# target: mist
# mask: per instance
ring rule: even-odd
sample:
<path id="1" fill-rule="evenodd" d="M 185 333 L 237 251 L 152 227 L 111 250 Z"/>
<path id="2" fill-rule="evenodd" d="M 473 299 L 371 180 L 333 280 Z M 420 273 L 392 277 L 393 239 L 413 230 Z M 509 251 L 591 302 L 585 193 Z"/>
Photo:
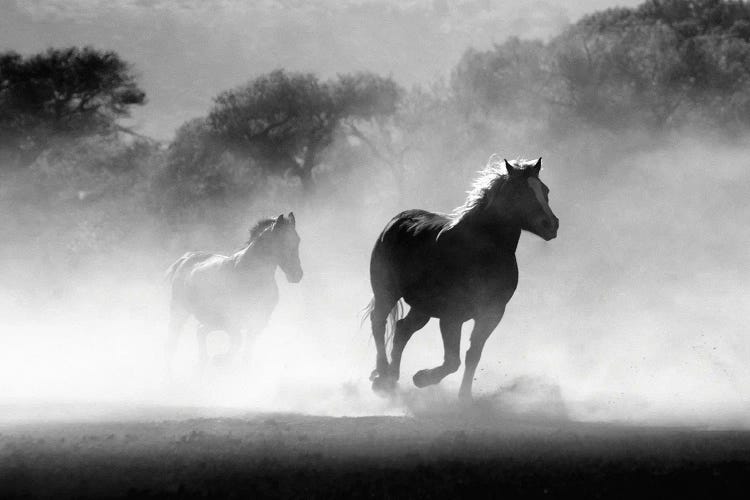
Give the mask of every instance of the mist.
<path id="1" fill-rule="evenodd" d="M 551 206 L 562 221 L 558 238 L 548 243 L 524 232 L 517 253 L 521 280 L 504 318 L 485 348 L 475 386 L 478 400 L 503 415 L 542 415 L 563 420 L 747 428 L 750 403 L 750 345 L 746 338 L 750 200 L 747 136 L 690 126 L 654 136 L 636 126 L 615 134 L 591 127 L 562 136 L 540 133 L 520 119 L 500 122 L 460 161 L 448 157 L 439 169 L 407 156 L 409 179 L 400 194 L 384 168 L 372 160 L 332 183 L 333 189 L 305 198 L 297 185 L 270 188 L 265 194 L 206 208 L 192 218 L 165 220 L 123 196 L 91 210 L 103 216 L 99 219 L 77 206 L 55 213 L 46 204 L 22 200 L 27 180 L 23 175 L 7 176 L 0 187 L 3 212 L 16 219 L 3 229 L 3 281 L 0 285 L 3 348 L 0 352 L 0 403 L 8 420 L 119 417 L 149 415 L 231 415 L 249 411 L 296 412 L 330 416 L 407 415 L 449 408 L 457 391 L 459 375 L 448 376 L 439 387 L 419 391 L 411 385 L 411 374 L 442 360 L 442 347 L 435 319 L 413 337 L 405 351 L 398 395 L 392 401 L 373 395 L 368 379 L 375 355 L 368 325 L 361 326 L 361 311 L 370 299 L 369 251 L 386 222 L 399 211 L 411 207 L 446 212 L 461 204 L 474 176 L 493 152 L 508 157 L 544 157 L 542 178 L 551 190 Z M 213 95 L 251 77 L 278 67 L 314 71 L 325 76 L 361 68 L 391 74 L 405 86 L 447 76 L 467 46 L 487 47 L 512 35 L 549 38 L 585 12 L 609 3 L 563 8 L 543 1 L 517 11 L 509 3 L 468 16 L 455 9 L 441 13 L 419 2 L 386 11 L 400 21 L 390 25 L 386 15 L 343 35 L 334 31 L 335 50 L 329 50 L 324 32 L 342 20 L 378 10 L 367 3 L 342 8 L 315 3 L 312 30 L 298 29 L 308 10 L 273 3 L 246 10 L 224 2 L 205 23 L 206 8 L 193 3 L 135 2 L 106 8 L 98 3 L 62 4 L 38 1 L 33 7 L 9 6 L 16 29 L 0 23 L 1 45 L 29 52 L 51 45 L 97 43 L 116 49 L 137 63 L 151 100 L 133 119 L 142 132 L 166 140 L 184 120 L 206 113 Z M 277 274 L 281 297 L 271 321 L 242 361 L 229 368 L 198 369 L 194 322 L 184 328 L 174 374 L 167 376 L 163 365 L 169 294 L 162 272 L 181 254 L 195 249 L 229 253 L 239 248 L 256 219 L 295 211 L 304 279 L 295 286 Z M 69 260 L 100 226 L 115 224 L 117 239 Z M 424 21 L 425 45 L 412 44 L 408 27 L 426 12 L 443 19 Z M 209 344 L 212 355 L 226 350 L 226 336 L 214 332 Z M 434 143 L 451 142 L 450 130 L 440 129 Z M 466 324 L 461 351 L 465 353 L 470 326 Z M 465 19 L 484 18 L 479 30 Z M 123 33 L 137 31 L 135 43 Z"/>
<path id="2" fill-rule="evenodd" d="M 204 114 L 216 94 L 253 76 L 281 68 L 318 73 L 327 77 L 338 73 L 365 70 L 392 75 L 404 85 L 427 83 L 438 77 L 446 77 L 467 46 L 486 48 L 511 36 L 548 38 L 585 13 L 616 4 L 609 1 L 589 1 L 566 5 L 545 1 L 526 2 L 521 6 L 512 1 L 412 2 L 334 2 L 323 0 L 311 2 L 266 1 L 262 2 L 219 1 L 205 2 L 179 1 L 143 1 L 101 2 L 84 0 L 70 1 L 9 2 L 0 7 L 0 49 L 11 49 L 28 54 L 52 46 L 91 45 L 117 51 L 137 66 L 149 97 L 149 106 L 134 113 L 133 119 L 142 133 L 164 140 L 170 139 L 175 129 L 186 120 Z M 615 2 L 619 5 L 635 5 L 637 0 Z"/>
<path id="3" fill-rule="evenodd" d="M 431 401 L 443 404 L 456 392 L 459 376 L 450 376 L 437 388 L 418 395 L 410 380 L 411 374 L 442 359 L 442 347 L 435 320 L 415 335 L 405 351 L 400 385 L 403 401 L 389 402 L 370 393 L 368 376 L 375 359 L 368 326 L 360 327 L 360 312 L 369 299 L 368 252 L 386 220 L 402 208 L 393 200 L 382 206 L 349 207 L 341 201 L 288 205 L 268 200 L 259 208 L 236 207 L 230 233 L 215 239 L 191 234 L 194 248 L 183 242 L 134 241 L 92 265 L 82 263 L 65 275 L 63 287 L 46 295 L 3 286 L 4 344 L 0 361 L 3 403 L 27 407 L 26 419 L 51 403 L 78 403 L 66 411 L 73 415 L 114 411 L 118 404 L 302 412 L 327 415 L 407 414 Z M 504 319 L 486 346 L 476 382 L 477 398 L 521 412 L 563 407 L 563 417 L 581 420 L 747 427 L 748 345 L 744 337 L 747 226 L 748 204 L 744 195 L 750 175 L 741 160 L 747 149 L 740 143 L 696 134 L 675 136 L 663 144 L 642 148 L 642 137 L 627 138 L 633 147 L 624 147 L 622 138 L 597 137 L 595 143 L 608 145 L 595 152 L 585 149 L 591 135 L 564 145 L 546 144 L 543 179 L 551 189 L 551 205 L 561 219 L 560 236 L 549 244 L 525 232 L 517 251 L 521 281 Z M 244 232 L 256 218 L 285 210 L 296 211 L 305 279 L 298 285 L 287 284 L 279 272 L 280 302 L 267 329 L 259 335 L 247 360 L 232 368 L 209 367 L 200 374 L 193 323 L 186 327 L 180 345 L 175 376 L 166 378 L 163 350 L 168 310 L 168 287 L 161 277 L 164 268 L 183 251 L 203 248 L 228 253 L 242 244 Z M 446 211 L 461 203 L 470 178 L 464 186 L 450 186 L 422 201 L 424 208 Z M 219 331 L 210 337 L 210 353 L 226 350 L 226 338 Z M 17 254 L 14 266 L 29 268 L 40 265 Z M 607 164 L 596 177 L 590 175 L 589 163 Z M 36 286 L 44 288 L 44 268 L 35 271 Z M 466 347 L 470 325 L 465 325 L 462 353 Z M 487 145 L 486 153 L 508 150 Z M 520 152 L 528 157 L 539 153 L 529 148 Z M 126 224 L 137 227 L 143 220 L 130 220 Z"/>

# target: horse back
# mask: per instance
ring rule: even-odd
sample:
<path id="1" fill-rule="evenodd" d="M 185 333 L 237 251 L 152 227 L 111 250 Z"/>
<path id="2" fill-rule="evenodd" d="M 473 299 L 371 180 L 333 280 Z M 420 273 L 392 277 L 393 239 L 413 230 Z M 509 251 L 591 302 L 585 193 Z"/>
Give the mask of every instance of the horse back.
<path id="1" fill-rule="evenodd" d="M 181 274 L 196 264 L 203 262 L 215 255 L 209 252 L 201 251 L 197 251 L 193 252 L 188 252 L 184 254 L 173 263 L 167 270 L 164 277 L 171 282 L 172 282 Z"/>
<path id="2" fill-rule="evenodd" d="M 213 253 L 202 251 L 186 252 L 170 266 L 166 273 L 166 278 L 170 283 L 172 291 L 172 299 L 178 301 L 183 301 L 193 273 L 196 269 L 203 265 L 210 264 L 215 260 L 217 264 L 227 258 Z"/>
<path id="3" fill-rule="evenodd" d="M 410 306 L 419 308 L 432 316 L 441 317 L 445 314 L 453 314 L 468 318 L 479 308 L 503 306 L 511 297 L 517 285 L 517 267 L 514 253 L 503 252 L 480 234 L 451 234 L 438 237 L 449 222 L 448 216 L 422 210 L 408 210 L 397 215 L 387 224 L 376 243 L 371 259 L 371 281 L 375 295 L 380 290 L 386 290 L 389 295 L 403 297 Z"/>
<path id="4" fill-rule="evenodd" d="M 429 264 L 435 252 L 435 244 L 438 235 L 448 222 L 447 216 L 418 209 L 403 211 L 391 219 L 380 234 L 371 255 L 371 279 L 376 287 L 381 283 L 385 286 L 399 288 L 403 284 L 413 279 L 418 279 L 421 273 L 428 270 Z"/>

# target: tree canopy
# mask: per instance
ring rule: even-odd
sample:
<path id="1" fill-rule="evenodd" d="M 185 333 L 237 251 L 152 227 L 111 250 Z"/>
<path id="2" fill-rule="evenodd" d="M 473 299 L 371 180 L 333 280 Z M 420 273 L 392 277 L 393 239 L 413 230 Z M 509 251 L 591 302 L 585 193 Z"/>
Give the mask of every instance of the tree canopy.
<path id="1" fill-rule="evenodd" d="M 129 64 L 121 59 L 115 52 L 101 51 L 89 47 L 81 48 L 72 47 L 64 49 L 50 49 L 45 52 L 27 57 L 12 52 L 0 53 L 0 147 L 14 155 L 18 163 L 29 164 L 56 139 L 111 133 L 121 128 L 116 120 L 128 116 L 131 107 L 145 103 L 145 93 L 139 86 Z"/>
<path id="2" fill-rule="evenodd" d="M 585 123 L 614 129 L 635 125 L 661 128 L 698 120 L 730 127 L 750 126 L 750 7 L 746 2 L 729 0 L 650 0 L 637 7 L 608 9 L 586 16 L 547 43 L 510 39 L 488 51 L 467 50 L 453 74 L 453 87 L 466 108 L 488 112 L 536 112 L 545 107 L 561 116 L 578 118 Z"/>
<path id="3" fill-rule="evenodd" d="M 255 159 L 264 170 L 272 174 L 297 176 L 307 190 L 313 186 L 313 169 L 322 161 L 322 154 L 333 141 L 345 120 L 368 120 L 394 113 L 400 94 L 400 89 L 393 80 L 368 73 L 341 75 L 334 80 L 322 81 L 311 73 L 292 73 L 279 70 L 261 76 L 238 88 L 221 93 L 216 99 L 207 120 L 210 133 L 228 149 L 242 152 Z"/>

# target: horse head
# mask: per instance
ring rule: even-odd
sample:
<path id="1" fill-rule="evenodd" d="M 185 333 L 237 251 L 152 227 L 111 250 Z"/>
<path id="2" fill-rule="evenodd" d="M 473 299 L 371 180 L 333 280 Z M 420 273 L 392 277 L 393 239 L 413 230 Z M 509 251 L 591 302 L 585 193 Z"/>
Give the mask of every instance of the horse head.
<path id="1" fill-rule="evenodd" d="M 278 257 L 278 265 L 286 275 L 287 279 L 290 283 L 298 283 L 302 279 L 303 273 L 301 266 L 299 255 L 299 248 L 300 238 L 295 228 L 296 222 L 294 214 L 291 211 L 286 218 L 282 213 L 275 219 L 271 230 L 274 237 L 275 247 L 275 252 Z"/>
<path id="2" fill-rule="evenodd" d="M 512 161 L 504 160 L 507 175 L 507 179 L 500 188 L 502 195 L 494 197 L 495 203 L 492 199 L 487 203 L 488 208 L 493 206 L 505 216 L 509 216 L 520 223 L 521 229 L 535 234 L 547 241 L 556 238 L 559 225 L 559 220 L 552 211 L 549 205 L 549 188 L 540 180 L 539 176 L 541 169 L 541 158 L 535 161 L 526 161 L 516 160 Z"/>

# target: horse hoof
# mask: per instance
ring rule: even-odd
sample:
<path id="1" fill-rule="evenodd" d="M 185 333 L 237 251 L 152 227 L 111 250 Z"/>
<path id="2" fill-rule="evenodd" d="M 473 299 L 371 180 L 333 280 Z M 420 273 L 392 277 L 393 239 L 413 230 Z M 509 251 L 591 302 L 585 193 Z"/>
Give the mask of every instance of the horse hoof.
<path id="1" fill-rule="evenodd" d="M 421 388 L 425 387 L 432 384 L 430 374 L 430 370 L 424 369 L 417 372 L 413 377 L 413 382 L 416 387 Z"/>
<path id="2" fill-rule="evenodd" d="M 373 382 L 379 377 L 379 371 L 376 369 L 372 371 L 369 377 L 369 379 L 372 383 Z"/>
<path id="3" fill-rule="evenodd" d="M 372 389 L 375 393 L 383 395 L 389 395 L 393 393 L 395 389 L 396 385 L 396 380 L 391 377 L 382 376 L 378 376 L 372 380 Z"/>
<path id="4" fill-rule="evenodd" d="M 458 398 L 460 403 L 466 405 L 471 405 L 475 402 L 474 401 L 473 395 L 469 392 L 459 392 Z"/>

